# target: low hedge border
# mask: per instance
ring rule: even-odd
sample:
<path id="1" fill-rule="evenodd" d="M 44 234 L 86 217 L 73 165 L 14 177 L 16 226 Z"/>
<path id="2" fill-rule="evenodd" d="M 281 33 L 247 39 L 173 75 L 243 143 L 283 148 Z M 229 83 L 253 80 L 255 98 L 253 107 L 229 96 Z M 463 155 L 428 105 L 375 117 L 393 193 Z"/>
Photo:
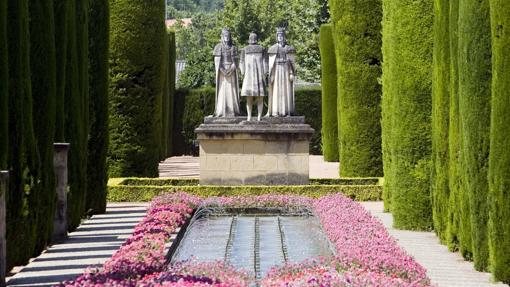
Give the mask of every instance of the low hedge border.
<path id="1" fill-rule="evenodd" d="M 199 180 L 195 178 L 186 179 L 176 178 L 120 178 L 115 180 L 115 184 L 110 183 L 110 185 L 135 186 L 199 186 Z M 310 185 L 381 185 L 382 178 L 373 177 L 369 178 L 351 178 L 329 179 L 310 179 Z"/>
<path id="2" fill-rule="evenodd" d="M 357 201 L 377 201 L 382 200 L 382 185 L 312 185 L 290 186 L 202 186 L 196 185 L 192 186 L 188 185 L 178 186 L 149 186 L 109 185 L 108 192 L 108 201 L 115 202 L 146 202 L 151 200 L 156 196 L 160 195 L 166 192 L 172 192 L 181 191 L 204 197 L 215 196 L 225 196 L 260 195 L 273 193 L 284 194 L 301 195 L 316 198 L 329 194 L 337 193 L 341 193 L 350 198 Z"/>

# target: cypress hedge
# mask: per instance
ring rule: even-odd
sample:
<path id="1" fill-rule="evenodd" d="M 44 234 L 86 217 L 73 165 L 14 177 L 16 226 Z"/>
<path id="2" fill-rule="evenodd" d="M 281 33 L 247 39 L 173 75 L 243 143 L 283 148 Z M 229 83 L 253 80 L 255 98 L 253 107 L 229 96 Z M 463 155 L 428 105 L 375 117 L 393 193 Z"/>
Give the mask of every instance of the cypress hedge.
<path id="1" fill-rule="evenodd" d="M 381 134 L 381 110 L 380 105 L 381 87 L 377 80 L 381 75 L 381 25 L 382 13 L 381 0 L 360 1 L 348 0 L 338 0 L 340 11 L 333 13 L 333 19 L 336 42 L 335 48 L 337 53 L 338 101 L 340 133 L 339 137 L 340 151 L 340 175 L 347 177 L 382 176 Z"/>
<path id="2" fill-rule="evenodd" d="M 78 48 L 78 44 L 84 44 L 83 37 L 84 26 L 89 24 L 82 22 L 83 18 L 82 4 L 78 5 L 77 0 L 69 1 L 68 12 L 68 38 L 66 72 L 65 103 L 65 140 L 71 144 L 69 155 L 69 170 L 68 217 L 69 230 L 73 230 L 78 226 L 85 211 L 86 185 L 87 175 L 86 171 L 87 165 L 87 134 L 88 128 L 85 118 L 85 114 L 84 86 L 85 80 L 80 77 L 84 77 L 84 59 L 79 58 L 84 56 L 84 51 L 83 47 Z"/>
<path id="3" fill-rule="evenodd" d="M 432 205 L 434 229 L 441 242 L 446 243 L 447 239 L 448 210 L 449 206 L 448 155 L 449 142 L 448 139 L 449 123 L 450 81 L 450 58 L 449 15 L 450 9 L 449 4 L 449 0 L 434 0 L 434 26 L 433 75 L 432 108 L 432 162 L 431 185 Z"/>
<path id="4" fill-rule="evenodd" d="M 510 172 L 510 152 L 508 148 L 510 144 L 510 71 L 510 56 L 508 52 L 510 48 L 510 3 L 506 0 L 490 0 L 492 28 L 492 69 L 493 73 L 492 84 L 492 95 L 491 146 L 489 166 L 489 202 L 490 206 L 489 219 L 489 237 L 490 265 L 495 278 L 510 285 L 510 239 L 508 235 L 510 231 L 510 210 L 509 206 L 510 200 L 510 180 L 508 176 Z"/>
<path id="5" fill-rule="evenodd" d="M 38 214 L 36 252 L 40 252 L 44 249 L 51 238 L 53 230 L 53 218 L 55 211 L 56 194 L 55 189 L 55 178 L 53 164 L 55 123 L 56 93 L 56 62 L 55 39 L 54 13 L 53 0 L 32 0 L 29 5 L 30 11 L 30 50 L 31 80 L 33 104 L 38 110 L 33 115 L 33 123 L 40 159 L 40 188 L 37 196 L 39 206 L 37 210 Z"/>
<path id="6" fill-rule="evenodd" d="M 488 232 L 487 228 L 488 218 L 487 198 L 488 194 L 488 168 L 490 141 L 490 133 L 488 128 L 490 124 L 491 70 L 491 40 L 490 21 L 489 0 L 465 0 L 459 2 L 459 108 L 461 137 L 462 171 L 463 185 L 464 191 L 470 202 L 471 220 L 471 232 L 474 264 L 476 270 L 486 270 L 488 266 Z M 469 220 L 467 217 L 462 220 Z"/>
<path id="7" fill-rule="evenodd" d="M 8 0 L 7 4 L 8 26 L 8 40 L 9 78 L 8 82 L 9 88 L 9 136 L 8 163 L 10 171 L 9 190 L 6 197 L 7 245 L 7 269 L 26 263 L 33 254 L 35 249 L 37 221 L 39 169 L 38 164 L 39 162 L 36 143 L 32 123 L 32 94 L 31 96 L 29 17 L 28 0 Z"/>
<path id="8" fill-rule="evenodd" d="M 8 75 L 7 40 L 7 1 L 3 0 L 0 0 L 0 170 L 4 170 L 7 168 L 8 148 L 8 91 L 8 81 L 9 73 Z"/>
<path id="9" fill-rule="evenodd" d="M 383 61 L 382 68 L 383 74 L 382 79 L 383 85 L 381 104 L 381 123 L 382 129 L 381 134 L 382 144 L 383 166 L 384 180 L 382 197 L 384 202 L 384 211 L 388 212 L 391 211 L 391 193 L 392 189 L 391 185 L 392 181 L 395 177 L 390 175 L 396 169 L 392 167 L 392 156 L 390 143 L 392 136 L 391 132 L 392 114 L 391 109 L 393 106 L 392 100 L 395 98 L 392 94 L 389 88 L 395 74 L 390 72 L 393 66 L 396 65 L 396 59 L 386 56 L 392 53 L 393 46 L 395 46 L 394 38 L 391 33 L 385 31 L 393 31 L 393 12 L 396 9 L 392 1 L 382 1 L 382 9 L 383 13 L 382 24 L 382 47 Z"/>
<path id="10" fill-rule="evenodd" d="M 66 87 L 66 76 L 68 36 L 68 21 L 69 1 L 54 1 L 55 40 L 56 58 L 56 74 L 57 78 L 56 95 L 56 106 L 55 135 L 55 142 L 65 142 L 65 116 L 64 103 Z"/>
<path id="11" fill-rule="evenodd" d="M 322 95 L 322 148 L 324 160 L 330 162 L 338 162 L 339 156 L 338 131 L 339 130 L 337 118 L 337 81 L 336 62 L 335 49 L 333 37 L 333 28 L 332 24 L 323 24 L 320 29 L 320 40 L 319 45 L 321 57 L 321 71 L 322 75 L 321 79 Z"/>
<path id="12" fill-rule="evenodd" d="M 433 2 L 428 0 L 413 1 L 405 0 L 384 0 L 384 9 L 391 9 L 385 16 L 383 20 L 383 37 L 389 40 L 383 50 L 384 61 L 386 66 L 383 75 L 384 97 L 389 97 L 390 105 L 383 105 L 387 110 L 383 113 L 390 113 L 391 120 L 388 143 L 391 154 L 391 161 L 386 179 L 390 180 L 391 194 L 391 210 L 394 216 L 394 224 L 395 228 L 408 229 L 427 230 L 432 228 L 432 219 L 430 199 L 431 134 L 431 117 L 432 44 Z M 389 128 L 383 125 L 383 129 Z"/>
<path id="13" fill-rule="evenodd" d="M 91 214 L 104 213 L 106 210 L 106 205 L 107 183 L 108 179 L 106 162 L 109 136 L 108 123 L 109 110 L 108 93 L 109 74 L 108 70 L 109 50 L 109 0 L 90 0 L 89 14 L 89 18 L 92 19 L 89 23 L 89 77 L 90 81 L 89 98 L 90 96 L 89 107 L 90 131 L 88 145 L 87 187 L 86 208 Z"/>
<path id="14" fill-rule="evenodd" d="M 156 177 L 158 173 L 160 138 L 161 129 L 159 100 L 162 84 L 162 65 L 168 64 L 162 62 L 162 58 L 165 38 L 164 15 L 164 0 L 135 1 L 123 0 L 110 0 L 111 14 L 111 21 L 110 74 L 111 78 L 110 89 L 110 127 L 109 172 L 111 176 L 139 176 Z"/>
<path id="15" fill-rule="evenodd" d="M 163 45 L 164 49 L 162 60 L 164 64 L 161 68 L 162 68 L 162 74 L 161 101 L 160 107 L 161 123 L 160 151 L 160 160 L 163 161 L 166 157 L 166 153 L 168 146 L 168 119 L 169 109 L 168 111 L 169 103 L 169 65 L 168 67 L 169 59 L 169 45 L 170 45 L 168 33 L 165 33 Z"/>
<path id="16" fill-rule="evenodd" d="M 461 182 L 460 139 L 459 105 L 458 82 L 459 77 L 458 64 L 458 10 L 459 0 L 451 0 L 449 6 L 450 10 L 449 15 L 450 63 L 450 96 L 449 129 L 448 133 L 449 145 L 449 164 L 449 174 L 448 172 L 450 194 L 449 201 L 447 233 L 448 233 L 447 243 L 450 250 L 455 251 L 459 248 L 464 257 L 469 257 L 471 251 L 470 236 L 470 232 L 461 232 L 466 229 L 469 230 L 470 224 L 464 227 L 462 217 L 469 217 L 469 203 L 466 196 L 463 196 L 462 186 Z M 467 238 L 463 235 L 469 235 Z"/>
<path id="17" fill-rule="evenodd" d="M 168 115 L 167 122 L 168 120 L 167 130 L 168 128 L 167 137 L 167 145 L 166 156 L 168 157 L 173 155 L 173 133 L 174 111 L 174 104 L 176 88 L 176 36 L 175 31 L 168 31 L 169 48 L 168 77 L 169 100 L 168 109 Z"/>

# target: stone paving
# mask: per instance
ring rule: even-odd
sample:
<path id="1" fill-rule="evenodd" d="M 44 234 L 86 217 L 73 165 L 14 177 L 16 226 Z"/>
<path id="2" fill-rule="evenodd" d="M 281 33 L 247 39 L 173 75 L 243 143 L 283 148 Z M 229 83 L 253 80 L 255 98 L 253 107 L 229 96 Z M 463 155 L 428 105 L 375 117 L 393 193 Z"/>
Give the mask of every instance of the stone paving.
<path id="1" fill-rule="evenodd" d="M 477 272 L 474 268 L 472 262 L 465 261 L 459 253 L 455 253 L 449 252 L 446 246 L 439 243 L 439 241 L 434 232 L 422 232 L 398 230 L 393 228 L 393 218 L 391 214 L 383 212 L 383 202 L 362 202 L 363 206 L 382 222 L 392 236 L 396 238 L 399 244 L 423 266 L 427 269 L 428 275 L 431 279 L 433 283 L 440 287 L 481 287 L 508 286 L 501 283 L 492 283 L 490 273 Z"/>
<path id="2" fill-rule="evenodd" d="M 131 234 L 135 225 L 145 216 L 148 203 L 109 203 L 106 214 L 94 216 L 86 221 L 74 232 L 69 234 L 68 239 L 61 243 L 52 246 L 13 276 L 8 278 L 7 286 L 51 286 L 65 280 L 71 280 L 83 273 L 88 266 L 97 267 L 102 266 Z"/>

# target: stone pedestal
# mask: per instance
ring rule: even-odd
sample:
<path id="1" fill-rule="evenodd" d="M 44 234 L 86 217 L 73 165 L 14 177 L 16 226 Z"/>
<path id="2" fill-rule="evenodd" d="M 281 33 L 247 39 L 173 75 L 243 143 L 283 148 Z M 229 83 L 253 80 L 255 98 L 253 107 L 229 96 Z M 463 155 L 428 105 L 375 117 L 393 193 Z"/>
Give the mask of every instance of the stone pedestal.
<path id="1" fill-rule="evenodd" d="M 5 200 L 8 187 L 8 183 L 9 171 L 0 171 L 0 286 L 5 286 L 6 272 L 6 212 L 6 204 Z"/>
<path id="2" fill-rule="evenodd" d="M 67 237 L 67 197 L 68 175 L 68 152 L 70 147 L 70 143 L 55 143 L 54 146 L 54 160 L 53 158 L 55 177 L 56 175 L 56 183 L 57 205 L 53 223 L 54 223 L 52 240 L 57 241 Z"/>
<path id="3" fill-rule="evenodd" d="M 304 117 L 264 118 L 261 122 L 253 121 L 247 122 L 245 117 L 227 118 L 214 118 L 208 117 L 195 131 L 200 144 L 200 184 L 207 185 L 296 185 L 309 184 L 309 143 L 314 131 L 309 125 L 305 124 Z"/>

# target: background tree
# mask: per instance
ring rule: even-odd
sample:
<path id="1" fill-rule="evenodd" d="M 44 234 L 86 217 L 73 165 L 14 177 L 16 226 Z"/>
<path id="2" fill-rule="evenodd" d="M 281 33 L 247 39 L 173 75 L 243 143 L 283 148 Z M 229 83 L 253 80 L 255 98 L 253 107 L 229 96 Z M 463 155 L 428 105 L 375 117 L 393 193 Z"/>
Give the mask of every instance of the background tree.
<path id="1" fill-rule="evenodd" d="M 3 0 L 0 3 L 0 170 L 4 170 L 7 168 L 8 150 L 8 105 L 9 101 L 8 94 L 9 96 L 8 81 L 9 77 L 8 70 L 8 56 L 7 52 L 8 48 L 7 41 L 7 1 Z"/>

